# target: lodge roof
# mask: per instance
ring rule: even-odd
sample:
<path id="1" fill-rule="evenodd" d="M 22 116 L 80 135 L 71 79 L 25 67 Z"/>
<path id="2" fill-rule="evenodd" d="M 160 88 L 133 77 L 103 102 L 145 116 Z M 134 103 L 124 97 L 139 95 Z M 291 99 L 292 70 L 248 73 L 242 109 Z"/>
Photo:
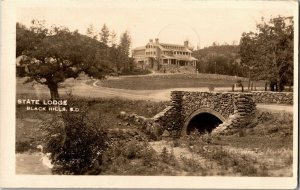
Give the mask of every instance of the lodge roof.
<path id="1" fill-rule="evenodd" d="M 186 46 L 177 44 L 163 43 L 159 43 L 160 45 L 165 46 L 174 46 L 181 47 L 186 48 L 184 47 Z"/>
<path id="2" fill-rule="evenodd" d="M 144 50 L 145 48 L 145 46 L 140 46 L 133 49 L 134 50 Z"/>

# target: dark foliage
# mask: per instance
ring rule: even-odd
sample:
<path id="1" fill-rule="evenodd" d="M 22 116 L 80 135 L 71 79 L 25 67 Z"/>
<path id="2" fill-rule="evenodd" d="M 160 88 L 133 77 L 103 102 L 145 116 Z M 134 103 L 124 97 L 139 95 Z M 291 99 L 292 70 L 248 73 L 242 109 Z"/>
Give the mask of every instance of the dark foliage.
<path id="1" fill-rule="evenodd" d="M 80 106 L 81 113 L 68 113 L 60 115 L 57 115 L 51 119 L 44 122 L 43 127 L 47 131 L 47 135 L 44 141 L 45 148 L 44 151 L 51 153 L 51 159 L 54 166 L 52 172 L 56 174 L 72 174 L 76 175 L 91 174 L 99 174 L 101 171 L 100 167 L 102 163 L 102 154 L 106 147 L 106 134 L 100 130 L 99 124 L 93 122 L 87 119 L 85 112 L 86 112 L 86 105 L 82 105 Z"/>
<path id="2" fill-rule="evenodd" d="M 293 44 L 294 38 L 294 25 L 293 17 L 283 17 L 279 16 L 269 20 L 268 22 L 265 22 L 263 18 L 259 24 L 257 24 L 257 31 L 253 32 L 243 33 L 240 43 L 240 47 L 241 63 L 248 68 L 247 70 L 251 76 L 250 78 L 258 80 L 268 80 L 271 90 L 283 91 L 285 85 L 293 85 L 293 66 L 294 62 L 293 58 L 294 52 Z"/>
<path id="3" fill-rule="evenodd" d="M 41 84 L 45 85 L 49 88 L 52 99 L 59 99 L 58 88 L 58 84 L 64 81 L 68 78 L 76 78 L 82 71 L 95 78 L 102 79 L 108 74 L 125 69 L 130 69 L 132 72 L 133 64 L 129 57 L 130 37 L 126 31 L 122 37 L 119 46 L 114 45 L 110 48 L 107 44 L 107 39 L 102 42 L 98 41 L 96 37 L 89 37 L 81 34 L 77 31 L 71 31 L 67 28 L 54 26 L 50 29 L 46 28 L 44 22 L 33 20 L 32 22 L 32 26 L 28 28 L 20 23 L 17 23 L 16 28 L 16 57 L 22 56 L 17 64 L 17 74 L 20 76 L 28 76 L 31 78 L 27 82 L 35 81 Z M 104 34 L 106 39 L 108 34 Z"/>
<path id="4" fill-rule="evenodd" d="M 202 49 L 193 52 L 193 56 L 197 58 L 199 60 L 197 66 L 197 68 L 198 72 L 203 73 L 211 73 L 227 75 L 238 76 L 245 77 L 245 69 L 244 67 L 240 65 L 240 57 L 238 53 L 239 51 L 239 46 L 235 45 L 218 45 L 214 44 L 213 46 L 206 47 Z"/>

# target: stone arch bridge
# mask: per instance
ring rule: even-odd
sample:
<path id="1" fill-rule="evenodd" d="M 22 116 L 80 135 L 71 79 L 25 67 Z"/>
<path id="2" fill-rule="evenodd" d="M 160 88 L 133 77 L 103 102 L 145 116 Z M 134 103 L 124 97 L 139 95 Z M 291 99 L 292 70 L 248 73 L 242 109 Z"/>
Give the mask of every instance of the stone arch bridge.
<path id="1" fill-rule="evenodd" d="M 191 133 L 196 130 L 200 132 L 212 132 L 212 130 L 216 131 L 219 129 L 230 127 L 240 126 L 243 121 L 255 110 L 256 105 L 253 99 L 253 94 L 251 93 L 218 92 L 200 92 L 178 91 L 171 91 L 171 105 L 160 113 L 153 117 L 154 122 L 157 123 L 166 130 L 173 136 L 179 136 Z"/>

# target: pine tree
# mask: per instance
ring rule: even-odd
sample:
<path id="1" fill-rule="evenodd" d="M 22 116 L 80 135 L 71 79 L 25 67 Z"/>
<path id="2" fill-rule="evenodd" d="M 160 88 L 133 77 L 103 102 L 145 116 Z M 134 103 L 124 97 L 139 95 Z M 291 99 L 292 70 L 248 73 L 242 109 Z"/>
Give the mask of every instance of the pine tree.
<path id="1" fill-rule="evenodd" d="M 93 25 L 91 23 L 87 29 L 86 34 L 86 35 L 91 38 L 96 39 L 98 38 Z"/>
<path id="2" fill-rule="evenodd" d="M 110 34 L 110 38 L 109 42 L 111 46 L 112 47 L 116 47 L 117 45 L 117 41 L 116 43 L 117 39 L 117 33 L 116 35 L 115 31 L 112 31 Z"/>
<path id="3" fill-rule="evenodd" d="M 119 46 L 121 57 L 120 57 L 123 63 L 123 67 L 125 67 L 122 69 L 128 69 L 129 59 L 129 54 L 131 43 L 131 38 L 128 31 L 126 31 L 121 35 L 120 39 L 120 43 Z"/>
<path id="4" fill-rule="evenodd" d="M 105 43 L 103 44 L 108 45 L 109 40 L 109 36 L 110 36 L 108 27 L 107 27 L 105 23 L 102 28 L 100 34 L 99 32 L 100 38 L 100 42 Z"/>

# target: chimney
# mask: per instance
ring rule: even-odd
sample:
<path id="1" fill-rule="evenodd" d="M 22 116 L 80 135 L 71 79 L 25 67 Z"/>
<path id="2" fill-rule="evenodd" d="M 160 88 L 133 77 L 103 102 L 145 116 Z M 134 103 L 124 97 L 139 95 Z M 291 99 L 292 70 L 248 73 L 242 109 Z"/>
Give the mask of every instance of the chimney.
<path id="1" fill-rule="evenodd" d="M 155 40 L 156 45 L 157 44 L 159 44 L 159 39 L 157 37 Z"/>
<path id="2" fill-rule="evenodd" d="M 189 45 L 189 41 L 187 40 L 185 42 L 184 40 L 184 45 L 187 49 Z"/>
<path id="3" fill-rule="evenodd" d="M 149 42 L 152 43 L 153 43 L 153 39 L 149 39 Z"/>

